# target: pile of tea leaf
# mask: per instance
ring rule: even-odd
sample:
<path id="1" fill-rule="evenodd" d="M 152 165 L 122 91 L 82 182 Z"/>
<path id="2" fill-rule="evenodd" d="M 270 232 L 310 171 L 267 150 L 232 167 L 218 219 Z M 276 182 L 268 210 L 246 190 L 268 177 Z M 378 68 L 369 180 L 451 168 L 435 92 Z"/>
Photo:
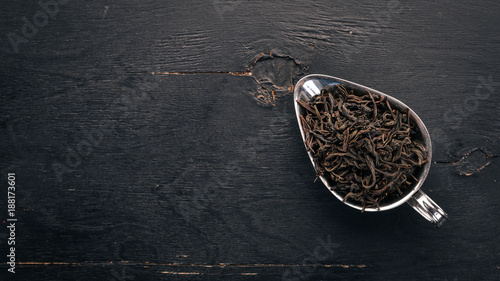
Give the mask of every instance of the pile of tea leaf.
<path id="1" fill-rule="evenodd" d="M 323 176 L 333 181 L 333 188 L 344 196 L 344 201 L 349 199 L 359 202 L 363 211 L 368 207 L 374 207 L 379 208 L 381 201 L 402 196 L 405 190 L 417 180 L 414 175 L 416 169 L 428 161 L 427 152 L 415 123 L 409 116 L 409 111 L 404 112 L 392 107 L 386 97 L 351 88 L 350 89 L 340 84 L 324 88 L 319 95 L 315 96 L 308 102 L 298 100 L 305 113 L 300 117 L 305 136 L 305 141 L 308 151 L 312 152 L 318 176 Z"/>

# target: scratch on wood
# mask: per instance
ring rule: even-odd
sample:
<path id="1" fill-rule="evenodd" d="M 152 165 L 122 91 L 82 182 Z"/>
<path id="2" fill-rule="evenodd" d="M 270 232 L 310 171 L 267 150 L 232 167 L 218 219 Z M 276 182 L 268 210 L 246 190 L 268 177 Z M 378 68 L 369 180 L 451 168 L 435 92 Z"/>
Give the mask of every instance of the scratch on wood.
<path id="1" fill-rule="evenodd" d="M 201 273 L 193 272 L 175 272 L 163 271 L 160 273 L 166 274 L 183 275 L 201 275 Z"/>
<path id="2" fill-rule="evenodd" d="M 366 265 L 345 265 L 339 264 L 334 266 L 341 267 L 346 269 L 353 268 L 366 268 Z"/>
<path id="3" fill-rule="evenodd" d="M 109 10 L 109 6 L 105 5 L 107 6 L 104 6 L 103 18 L 105 18 L 108 11 Z"/>
<path id="4" fill-rule="evenodd" d="M 255 273 L 241 273 L 241 275 L 248 276 L 255 276 L 259 274 Z"/>
<path id="5" fill-rule="evenodd" d="M 188 75 L 207 74 L 226 74 L 236 76 L 252 76 L 252 74 L 250 71 L 240 72 L 220 71 L 201 71 L 197 72 L 152 72 L 153 75 Z"/>
<path id="6" fill-rule="evenodd" d="M 83 266 L 79 263 L 75 263 L 61 262 L 20 262 L 17 264 L 24 266 L 64 266 Z"/>
<path id="7" fill-rule="evenodd" d="M 155 263 L 147 262 L 119 261 L 107 261 L 103 262 L 89 261 L 70 263 L 66 262 L 19 262 L 19 265 L 26 267 L 45 266 L 98 266 L 119 264 L 123 265 L 140 266 L 159 266 L 182 267 L 198 267 L 211 268 L 213 267 L 218 268 L 233 267 L 248 268 L 271 267 L 312 267 L 310 266 L 328 268 L 335 267 L 348 269 L 351 268 L 365 268 L 368 266 L 363 264 L 358 265 L 354 264 L 330 264 L 320 265 L 314 264 L 310 265 L 296 264 L 232 264 L 228 263 L 210 264 L 196 264 L 174 263 Z"/>

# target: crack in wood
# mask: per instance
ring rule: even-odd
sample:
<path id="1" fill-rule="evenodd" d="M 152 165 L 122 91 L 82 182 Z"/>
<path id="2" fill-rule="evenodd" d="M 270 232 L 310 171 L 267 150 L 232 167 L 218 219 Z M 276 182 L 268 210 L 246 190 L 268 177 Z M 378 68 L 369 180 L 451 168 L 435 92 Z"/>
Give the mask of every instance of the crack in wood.
<path id="1" fill-rule="evenodd" d="M 153 75 L 185 75 L 222 74 L 236 76 L 240 76 L 251 77 L 258 85 L 257 91 L 251 93 L 253 97 L 259 104 L 267 106 L 275 106 L 278 99 L 293 92 L 294 88 L 294 80 L 299 76 L 304 74 L 308 67 L 292 57 L 287 55 L 275 54 L 271 51 L 269 54 L 261 53 L 257 57 L 247 68 L 245 71 L 207 71 L 177 72 L 152 72 Z M 257 66 L 264 62 L 273 60 L 275 59 L 280 59 L 292 63 L 289 65 L 290 79 L 290 85 L 278 85 L 279 81 L 273 81 L 276 75 L 276 71 L 271 71 L 270 69 L 258 70 L 254 71 Z M 285 65 L 284 63 L 278 63 L 278 69 L 282 70 Z M 278 74 L 282 73 L 278 70 Z"/>
<path id="2" fill-rule="evenodd" d="M 433 164 L 455 164 L 457 163 L 468 156 L 472 153 L 478 150 L 479 150 L 484 154 L 485 158 L 490 159 L 496 159 L 500 158 L 500 156 L 494 155 L 490 155 L 485 152 L 482 148 L 474 148 L 463 156 L 458 159 L 459 160 L 442 161 L 436 160 L 438 161 L 432 161 Z"/>
<path id="3" fill-rule="evenodd" d="M 114 265 L 129 266 L 148 266 L 146 267 L 154 266 L 177 267 L 189 267 L 196 268 L 194 267 L 211 268 L 255 268 L 278 267 L 319 267 L 330 268 L 334 267 L 347 269 L 352 268 L 366 268 L 369 266 L 362 264 L 232 264 L 228 263 L 210 264 L 197 264 L 175 263 L 166 263 L 144 262 L 120 261 L 106 261 L 102 262 L 92 261 L 86 261 L 84 262 L 19 262 L 18 264 L 23 267 L 59 266 L 81 267 Z"/>
<path id="4" fill-rule="evenodd" d="M 481 148 L 474 148 L 463 156 L 457 160 L 449 161 L 433 161 L 434 164 L 450 164 L 456 166 L 458 170 L 460 175 L 470 176 L 479 172 L 487 167 L 491 162 L 487 159 L 496 159 L 500 158 L 500 156 L 492 155 L 489 154 Z"/>
<path id="5" fill-rule="evenodd" d="M 195 272 L 175 272 L 165 271 L 160 272 L 163 274 L 183 275 L 201 275 L 201 273 Z"/>
<path id="6" fill-rule="evenodd" d="M 192 72 L 152 72 L 153 75 L 191 75 L 210 74 L 224 74 L 236 76 L 252 76 L 252 73 L 249 71 L 240 72 L 222 71 L 196 71 Z"/>

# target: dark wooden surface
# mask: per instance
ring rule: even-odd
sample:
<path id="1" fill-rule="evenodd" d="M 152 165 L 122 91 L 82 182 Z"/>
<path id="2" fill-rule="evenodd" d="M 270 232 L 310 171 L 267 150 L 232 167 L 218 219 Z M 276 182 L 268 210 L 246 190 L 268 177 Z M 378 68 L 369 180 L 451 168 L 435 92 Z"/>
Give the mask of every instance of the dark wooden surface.
<path id="1" fill-rule="evenodd" d="M 7 220 L 7 173 L 16 173 L 16 275 L 7 272 L 8 234 L 5 221 L 0 232 L 1 280 L 417 280 L 500 280 L 499 214 L 500 180 L 500 124 L 498 116 L 500 83 L 500 11 L 498 1 L 377 1 L 305 1 L 290 3 L 255 1 L 64 1 L 46 19 L 37 1 L 7 1 L 1 8 L 0 81 L 1 221 Z M 366 85 L 397 97 L 418 112 L 432 134 L 434 158 L 431 171 L 423 188 L 450 216 L 441 229 L 436 229 L 406 205 L 385 213 L 361 213 L 338 202 L 320 182 L 314 183 L 315 174 L 302 144 L 288 87 L 307 73 L 329 74 Z M 35 32 L 24 26 L 33 23 L 34 14 L 39 26 Z"/>

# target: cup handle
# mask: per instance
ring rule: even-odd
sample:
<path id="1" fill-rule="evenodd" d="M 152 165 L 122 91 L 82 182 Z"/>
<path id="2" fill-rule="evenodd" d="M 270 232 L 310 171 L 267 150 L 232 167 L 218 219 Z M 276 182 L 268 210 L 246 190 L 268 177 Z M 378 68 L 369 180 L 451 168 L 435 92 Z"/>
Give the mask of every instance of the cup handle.
<path id="1" fill-rule="evenodd" d="M 447 220 L 448 216 L 443 209 L 438 206 L 434 201 L 423 192 L 419 190 L 406 202 L 415 209 L 419 213 L 429 221 L 433 223 L 438 227 L 442 226 L 442 224 Z"/>

